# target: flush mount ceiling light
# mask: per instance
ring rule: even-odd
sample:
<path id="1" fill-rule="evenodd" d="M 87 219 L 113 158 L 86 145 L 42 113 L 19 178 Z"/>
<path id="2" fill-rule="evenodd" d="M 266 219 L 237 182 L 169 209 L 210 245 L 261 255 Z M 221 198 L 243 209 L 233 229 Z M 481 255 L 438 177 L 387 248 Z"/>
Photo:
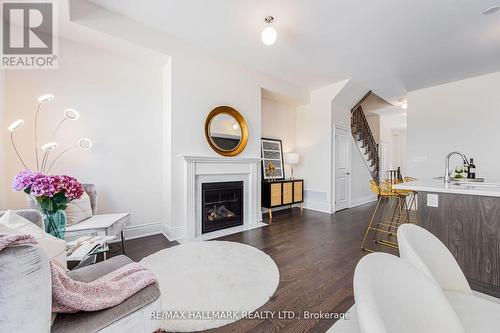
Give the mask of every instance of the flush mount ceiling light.
<path id="1" fill-rule="evenodd" d="M 484 10 L 483 13 L 485 15 L 490 15 L 495 13 L 500 10 L 500 5 L 494 5 L 496 6 L 492 6 Z"/>
<path id="2" fill-rule="evenodd" d="M 266 16 L 265 21 L 269 26 L 265 27 L 262 32 L 261 35 L 262 42 L 266 45 L 272 45 L 276 42 L 277 38 L 277 32 L 275 28 L 269 25 L 271 25 L 274 21 L 274 17 L 272 16 Z"/>

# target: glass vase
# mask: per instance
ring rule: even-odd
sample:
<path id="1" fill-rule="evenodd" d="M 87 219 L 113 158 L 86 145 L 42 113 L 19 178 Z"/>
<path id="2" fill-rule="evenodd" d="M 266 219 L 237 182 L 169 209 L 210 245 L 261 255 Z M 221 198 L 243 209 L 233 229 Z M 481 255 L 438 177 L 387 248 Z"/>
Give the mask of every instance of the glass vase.
<path id="1" fill-rule="evenodd" d="M 66 214 L 64 210 L 58 210 L 54 212 L 44 211 L 43 214 L 45 229 L 46 232 L 60 239 L 64 239 L 65 232 L 67 223 L 67 218 Z"/>

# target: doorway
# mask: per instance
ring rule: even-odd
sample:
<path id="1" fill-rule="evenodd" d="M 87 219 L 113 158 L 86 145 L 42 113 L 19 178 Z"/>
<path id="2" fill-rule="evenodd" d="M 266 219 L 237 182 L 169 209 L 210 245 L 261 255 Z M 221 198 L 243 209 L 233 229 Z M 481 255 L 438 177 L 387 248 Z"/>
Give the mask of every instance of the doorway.
<path id="1" fill-rule="evenodd" d="M 335 164 L 334 170 L 335 188 L 335 211 L 346 209 L 350 207 L 351 165 L 351 132 L 350 128 L 335 124 L 334 129 Z"/>

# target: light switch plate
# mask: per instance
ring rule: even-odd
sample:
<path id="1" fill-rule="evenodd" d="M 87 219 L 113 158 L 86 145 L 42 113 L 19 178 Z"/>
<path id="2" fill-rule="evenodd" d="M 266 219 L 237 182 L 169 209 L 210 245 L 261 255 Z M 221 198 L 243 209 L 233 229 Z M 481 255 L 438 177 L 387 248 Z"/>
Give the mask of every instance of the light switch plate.
<path id="1" fill-rule="evenodd" d="M 438 194 L 427 194 L 427 206 L 432 207 L 438 207 Z"/>
<path id="2" fill-rule="evenodd" d="M 419 163 L 417 162 L 423 162 L 427 161 L 427 156 L 418 156 L 413 158 L 413 162 Z"/>

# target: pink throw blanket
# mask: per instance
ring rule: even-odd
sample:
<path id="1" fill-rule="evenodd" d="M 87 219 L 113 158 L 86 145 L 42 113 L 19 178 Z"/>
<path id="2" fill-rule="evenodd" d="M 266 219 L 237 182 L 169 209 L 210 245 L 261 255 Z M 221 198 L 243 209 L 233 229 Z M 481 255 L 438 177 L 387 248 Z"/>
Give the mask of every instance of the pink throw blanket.
<path id="1" fill-rule="evenodd" d="M 158 282 L 154 275 L 148 270 L 135 263 L 128 264 L 98 279 L 88 283 L 74 280 L 67 275 L 66 269 L 51 261 L 50 263 L 52 282 L 52 312 L 65 313 L 74 313 L 80 311 L 95 311 L 105 309 L 120 304 L 128 298 L 149 285 L 154 284 Z M 14 234 L 0 234 L 0 251 L 9 246 L 15 245 L 32 244 L 37 244 L 33 237 L 28 235 Z"/>

